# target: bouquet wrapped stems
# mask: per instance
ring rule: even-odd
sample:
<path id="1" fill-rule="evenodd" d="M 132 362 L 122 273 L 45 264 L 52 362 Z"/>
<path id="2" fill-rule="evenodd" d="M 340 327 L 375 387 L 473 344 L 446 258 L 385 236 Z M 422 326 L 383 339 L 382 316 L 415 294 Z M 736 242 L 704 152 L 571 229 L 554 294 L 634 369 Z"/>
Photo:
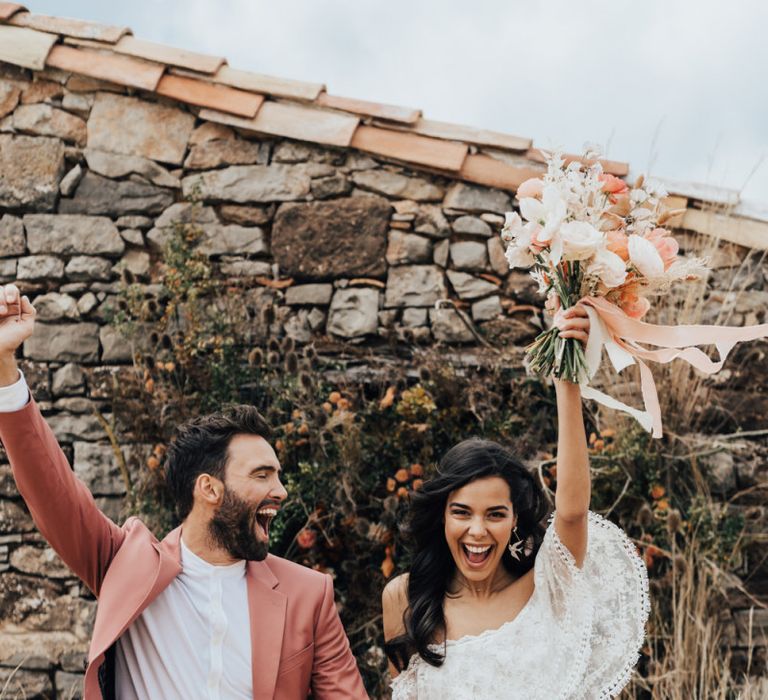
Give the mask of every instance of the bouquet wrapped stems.
<path id="1" fill-rule="evenodd" d="M 539 334 L 535 340 L 526 348 L 531 370 L 541 376 L 551 376 L 575 383 L 580 383 L 584 377 L 587 369 L 583 346 L 578 340 L 571 338 L 561 338 L 558 327 L 554 326 Z M 583 277 L 579 261 L 562 261 L 555 270 L 546 269 L 544 259 L 537 255 L 537 262 L 549 283 L 549 294 L 555 293 L 562 309 L 567 309 L 575 305 L 581 297 L 581 292 Z"/>

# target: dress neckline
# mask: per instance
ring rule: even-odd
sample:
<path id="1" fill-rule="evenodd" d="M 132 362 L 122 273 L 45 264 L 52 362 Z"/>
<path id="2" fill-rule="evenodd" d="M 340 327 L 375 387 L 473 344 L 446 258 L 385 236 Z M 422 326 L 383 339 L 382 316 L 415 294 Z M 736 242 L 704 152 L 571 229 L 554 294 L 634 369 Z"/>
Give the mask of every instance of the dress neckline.
<path id="1" fill-rule="evenodd" d="M 444 641 L 445 647 L 450 647 L 463 644 L 469 642 L 474 642 L 489 637 L 506 630 L 519 620 L 531 606 L 536 593 L 536 587 L 524 605 L 513 618 L 502 623 L 499 627 L 487 629 L 477 634 L 470 634 L 464 635 L 456 639 L 449 639 Z M 432 644 L 431 647 L 435 649 L 443 648 L 443 644 Z"/>

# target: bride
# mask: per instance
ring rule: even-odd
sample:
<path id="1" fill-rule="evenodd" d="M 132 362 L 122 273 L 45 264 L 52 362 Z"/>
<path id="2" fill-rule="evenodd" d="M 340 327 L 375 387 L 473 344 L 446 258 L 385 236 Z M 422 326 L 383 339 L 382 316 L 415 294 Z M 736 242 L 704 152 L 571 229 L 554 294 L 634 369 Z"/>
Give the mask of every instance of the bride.
<path id="1" fill-rule="evenodd" d="M 628 682 L 642 645 L 649 608 L 647 576 L 644 564 L 624 532 L 590 510 L 590 473 L 579 386 L 556 380 L 558 423 L 557 485 L 554 512 L 545 531 L 541 524 L 548 506 L 538 482 L 513 454 L 494 442 L 471 438 L 453 447 L 440 462 L 437 475 L 414 494 L 406 528 L 413 545 L 412 569 L 388 583 L 383 592 L 383 622 L 394 700 L 481 700 L 492 697 L 518 700 L 593 699 L 615 697 Z M 585 309 L 578 305 L 555 316 L 562 335 L 586 343 L 590 324 Z"/>

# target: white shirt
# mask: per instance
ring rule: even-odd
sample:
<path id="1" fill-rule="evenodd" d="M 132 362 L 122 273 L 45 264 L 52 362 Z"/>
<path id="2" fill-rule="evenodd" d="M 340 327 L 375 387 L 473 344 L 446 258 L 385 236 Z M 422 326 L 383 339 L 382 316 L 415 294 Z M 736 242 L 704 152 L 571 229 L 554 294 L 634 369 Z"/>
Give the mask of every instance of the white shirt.
<path id="1" fill-rule="evenodd" d="M 228 566 L 216 566 L 200 559 L 181 540 L 182 571 L 171 583 L 139 616 L 118 641 L 116 652 L 116 683 L 118 700 L 163 700 L 203 698 L 207 700 L 252 699 L 252 671 L 250 629 L 244 560 Z"/>
<path id="2" fill-rule="evenodd" d="M 19 369 L 19 380 L 15 383 L 8 386 L 0 387 L 0 412 L 14 412 L 23 408 L 29 401 L 29 390 L 23 374 Z"/>
<path id="3" fill-rule="evenodd" d="M 171 583 L 139 616 L 118 641 L 116 651 L 116 690 L 118 700 L 232 700 L 252 698 L 252 667 L 250 625 L 244 560 L 225 566 L 215 566 L 195 555 L 181 539 L 182 571 Z M 21 410 L 29 401 L 29 391 L 22 372 L 16 384 L 0 388 L 0 413 Z"/>

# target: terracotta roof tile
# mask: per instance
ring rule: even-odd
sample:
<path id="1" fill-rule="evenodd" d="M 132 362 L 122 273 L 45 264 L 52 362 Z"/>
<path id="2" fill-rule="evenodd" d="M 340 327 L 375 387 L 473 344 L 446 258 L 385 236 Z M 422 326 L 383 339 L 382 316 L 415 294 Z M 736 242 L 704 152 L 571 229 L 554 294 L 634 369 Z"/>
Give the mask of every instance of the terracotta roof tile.
<path id="1" fill-rule="evenodd" d="M 53 46 L 45 65 L 98 79 L 151 91 L 155 90 L 165 69 L 164 65 L 152 63 L 122 55 L 62 45 Z"/>
<path id="2" fill-rule="evenodd" d="M 23 28 L 0 25 L 0 60 L 18 66 L 38 70 L 44 69 L 46 60 L 53 45 L 57 41 L 58 37 L 54 35 Z"/>
<path id="3" fill-rule="evenodd" d="M 95 49 L 100 50 L 114 51 L 114 44 L 108 42 L 104 42 L 91 39 L 83 39 L 75 37 L 64 36 L 61 43 L 71 46 Z"/>
<path id="4" fill-rule="evenodd" d="M 325 88 L 323 84 L 311 83 L 263 75 L 235 69 L 225 65 L 220 68 L 213 78 L 216 82 L 245 90 L 287 98 L 310 101 L 314 101 Z"/>
<path id="5" fill-rule="evenodd" d="M 361 126 L 357 129 L 351 144 L 354 148 L 379 155 L 440 170 L 458 172 L 461 168 L 468 151 L 467 144 L 453 143 L 409 133 L 369 126 Z"/>
<path id="6" fill-rule="evenodd" d="M 10 18 L 9 23 L 15 25 L 52 33 L 86 39 L 115 43 L 124 35 L 132 32 L 126 27 L 109 26 L 80 20 L 25 13 L 17 13 Z"/>
<path id="7" fill-rule="evenodd" d="M 478 145 L 495 147 L 509 150 L 524 151 L 531 147 L 532 141 L 526 138 L 477 128 L 421 118 L 408 130 L 414 133 L 441 139 L 459 141 Z"/>
<path id="8" fill-rule="evenodd" d="M 621 177 L 627 176 L 629 172 L 629 164 L 623 162 L 601 159 L 600 162 L 603 166 L 605 172 Z M 534 148 L 529 150 L 526 155 L 532 160 L 542 163 L 546 163 L 546 157 L 542 150 Z M 572 154 L 563 154 L 565 162 L 569 163 L 575 160 L 580 160 L 580 156 Z"/>
<path id="9" fill-rule="evenodd" d="M 341 147 L 349 147 L 359 121 L 357 117 L 313 108 L 302 105 L 265 101 L 254 119 L 244 119 L 205 108 L 199 114 L 200 118 L 261 133 Z"/>
<path id="10" fill-rule="evenodd" d="M 534 168 L 516 167 L 503 162 L 487 155 L 468 155 L 459 174 L 464 179 L 476 183 L 497 188 L 515 191 L 521 183 L 530 178 L 541 176 L 540 170 Z"/>
<path id="11" fill-rule="evenodd" d="M 321 106 L 378 118 L 389 121 L 400 122 L 406 124 L 414 124 L 421 118 L 421 110 L 354 99 L 330 95 L 326 92 L 322 92 L 315 102 Z"/>
<path id="12" fill-rule="evenodd" d="M 216 73 L 226 62 L 225 58 L 196 53 L 151 42 L 140 40 L 132 36 L 125 36 L 114 46 L 114 51 L 121 53 L 199 72 L 207 74 Z"/>
<path id="13" fill-rule="evenodd" d="M 75 73 L 66 81 L 66 88 L 71 91 L 80 93 L 87 92 L 117 92 L 122 93 L 127 89 L 122 85 L 100 80 L 86 76 L 80 75 Z"/>
<path id="14" fill-rule="evenodd" d="M 22 11 L 26 12 L 27 8 L 21 5 L 16 3 L 12 3 L 0 2 L 0 20 L 6 21 L 11 17 L 18 12 Z"/>
<path id="15" fill-rule="evenodd" d="M 175 75 L 163 75 L 156 89 L 158 94 L 175 99 L 179 101 L 251 118 L 255 116 L 264 101 L 264 96 L 257 94 L 243 91 L 223 85 L 214 84 L 209 82 Z"/>

